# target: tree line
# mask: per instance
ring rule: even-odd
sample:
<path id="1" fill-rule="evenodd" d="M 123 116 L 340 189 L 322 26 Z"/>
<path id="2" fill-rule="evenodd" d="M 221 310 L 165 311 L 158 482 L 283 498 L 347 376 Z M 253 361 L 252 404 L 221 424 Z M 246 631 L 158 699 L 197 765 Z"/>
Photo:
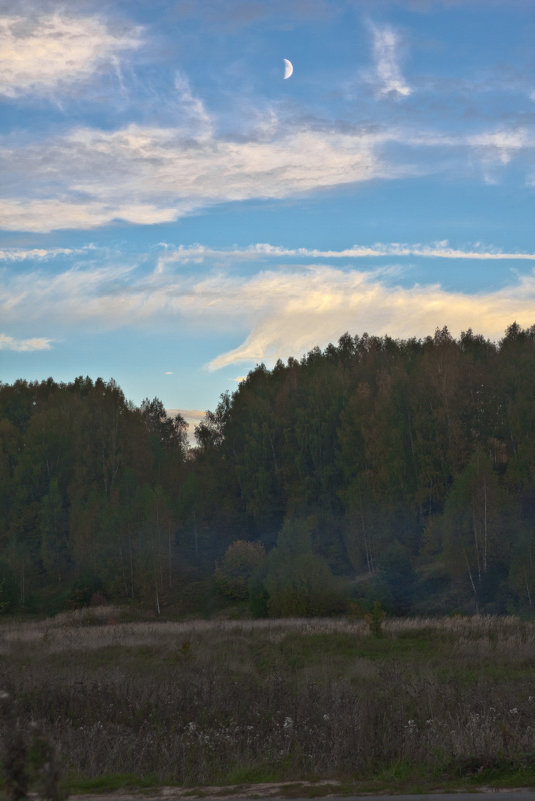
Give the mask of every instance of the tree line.
<path id="1" fill-rule="evenodd" d="M 423 339 L 344 335 L 334 344 L 272 367 L 256 366 L 232 395 L 227 393 L 195 431 L 195 447 L 189 449 L 184 419 L 169 417 L 158 398 L 134 407 L 115 383 L 81 377 L 66 385 L 53 382 L 0 384 L 0 601 L 6 608 L 87 602 L 91 596 L 140 601 L 159 611 L 168 605 L 196 612 L 227 603 L 250 604 L 254 614 L 319 614 L 343 611 L 350 602 L 366 604 L 378 599 L 392 612 L 531 612 L 535 595 L 535 326 L 525 330 L 513 323 L 498 344 L 468 330 L 455 340 L 446 327 Z"/>

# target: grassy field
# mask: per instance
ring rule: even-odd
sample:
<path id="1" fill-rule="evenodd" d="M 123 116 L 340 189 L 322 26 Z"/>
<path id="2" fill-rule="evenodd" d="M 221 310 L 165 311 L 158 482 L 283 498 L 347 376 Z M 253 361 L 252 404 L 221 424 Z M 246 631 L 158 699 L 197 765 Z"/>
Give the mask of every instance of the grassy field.
<path id="1" fill-rule="evenodd" d="M 365 621 L 325 620 L 149 622 L 124 623 L 117 609 L 100 608 L 36 623 L 4 623 L 0 628 L 0 686 L 14 701 L 21 726 L 36 726 L 57 748 L 63 779 L 70 790 L 108 790 L 123 786 L 187 785 L 192 786 L 330 779 L 339 781 L 338 794 L 358 788 L 421 789 L 487 785 L 531 786 L 535 784 L 535 625 L 512 618 L 465 618 L 386 620 L 383 638 L 372 637 Z M 2 721 L 4 739 L 11 736 L 5 715 Z"/>

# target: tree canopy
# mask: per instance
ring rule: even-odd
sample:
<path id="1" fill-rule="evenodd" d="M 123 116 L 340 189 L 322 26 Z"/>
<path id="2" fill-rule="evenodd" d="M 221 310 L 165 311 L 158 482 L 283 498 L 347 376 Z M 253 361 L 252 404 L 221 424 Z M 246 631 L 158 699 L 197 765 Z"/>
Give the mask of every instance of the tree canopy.
<path id="1" fill-rule="evenodd" d="M 338 580 L 345 580 L 348 595 L 374 594 L 399 612 L 464 610 L 507 611 L 533 608 L 535 589 L 535 326 L 525 330 L 513 323 L 498 344 L 468 330 L 455 340 L 445 327 L 422 339 L 343 335 L 337 343 L 272 367 L 256 366 L 232 395 L 227 393 L 195 431 L 195 447 L 188 448 L 184 419 L 168 415 L 159 399 L 145 400 L 139 408 L 128 402 L 116 383 L 80 377 L 67 384 L 48 381 L 0 384 L 0 553 L 3 592 L 9 606 L 31 607 L 37 597 L 67 603 L 75 587 L 112 598 L 136 598 L 160 608 L 191 583 L 209 579 L 217 567 L 235 594 L 246 596 L 245 584 L 261 581 L 270 613 L 285 614 L 282 587 L 305 581 L 332 588 L 330 598 L 338 598 Z M 304 611 L 313 612 L 314 598 Z"/>

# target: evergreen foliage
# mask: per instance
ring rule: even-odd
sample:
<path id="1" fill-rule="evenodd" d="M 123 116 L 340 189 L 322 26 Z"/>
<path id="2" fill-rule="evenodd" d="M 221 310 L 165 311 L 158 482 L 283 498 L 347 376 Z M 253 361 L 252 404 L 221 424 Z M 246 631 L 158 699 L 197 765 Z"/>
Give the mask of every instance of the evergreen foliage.
<path id="1" fill-rule="evenodd" d="M 87 602 L 87 593 L 111 599 L 138 599 L 156 610 L 187 595 L 188 583 L 208 587 L 218 563 L 220 590 L 225 576 L 235 600 L 248 598 L 256 614 L 318 614 L 340 605 L 325 599 L 338 597 L 339 581 L 345 581 L 353 598 L 378 599 L 390 613 L 462 610 L 486 612 L 532 611 L 535 597 L 535 326 L 525 330 L 513 323 L 499 344 L 468 331 L 455 340 L 445 327 L 422 340 L 343 335 L 338 344 L 268 368 L 257 365 L 232 395 L 226 394 L 195 432 L 196 447 L 188 450 L 185 420 L 169 417 L 157 397 L 134 408 L 114 382 L 79 377 L 67 385 L 53 382 L 0 384 L 0 608 L 39 609 L 58 603 Z M 267 550 L 267 562 L 242 575 L 224 557 L 245 547 Z"/>

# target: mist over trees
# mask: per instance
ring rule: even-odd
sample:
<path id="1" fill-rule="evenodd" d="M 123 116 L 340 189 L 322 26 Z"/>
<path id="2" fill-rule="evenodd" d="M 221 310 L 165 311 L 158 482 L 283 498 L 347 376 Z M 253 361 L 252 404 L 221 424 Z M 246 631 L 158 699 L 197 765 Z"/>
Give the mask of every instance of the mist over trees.
<path id="1" fill-rule="evenodd" d="M 137 601 L 154 609 L 207 612 L 226 603 L 250 603 L 253 614 L 333 614 L 346 610 L 349 600 L 380 601 L 391 613 L 471 611 L 489 612 L 532 611 L 535 595 L 535 326 L 525 331 L 513 323 L 498 344 L 468 330 L 455 340 L 445 328 L 422 340 L 343 335 L 337 344 L 272 367 L 257 366 L 231 395 L 226 393 L 195 431 L 195 448 L 188 448 L 185 420 L 168 416 L 158 398 L 134 407 L 115 383 L 81 377 L 66 385 L 53 382 L 0 384 L 0 604 L 2 609 L 52 610 L 102 599 Z"/>

